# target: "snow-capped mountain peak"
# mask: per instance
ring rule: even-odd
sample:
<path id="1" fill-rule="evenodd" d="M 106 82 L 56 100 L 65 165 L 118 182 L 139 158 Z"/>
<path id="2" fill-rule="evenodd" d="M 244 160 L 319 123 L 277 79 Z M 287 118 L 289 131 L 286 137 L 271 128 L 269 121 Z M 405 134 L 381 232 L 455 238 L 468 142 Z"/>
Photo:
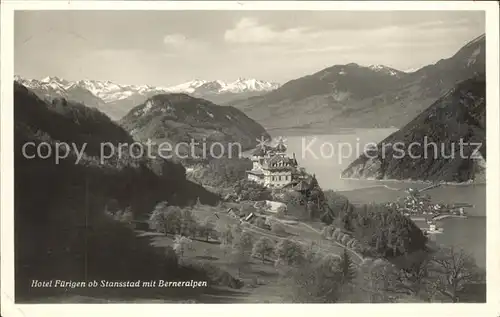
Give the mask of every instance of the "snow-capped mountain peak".
<path id="1" fill-rule="evenodd" d="M 378 72 L 384 72 L 392 76 L 396 76 L 400 75 L 401 71 L 399 71 L 390 67 L 383 65 L 378 64 L 376 65 L 371 65 L 367 67 L 371 69 L 372 70 Z"/>
<path id="2" fill-rule="evenodd" d="M 386 68 L 384 65 L 370 65 L 369 68 L 373 70 L 382 70 Z"/>
<path id="3" fill-rule="evenodd" d="M 279 84 L 253 79 L 240 78 L 233 82 L 227 82 L 220 80 L 209 81 L 196 79 L 179 85 L 165 88 L 167 91 L 172 92 L 201 93 L 232 93 L 255 92 L 265 92 L 273 90 L 279 87 Z"/>
<path id="4" fill-rule="evenodd" d="M 280 84 L 253 79 L 240 78 L 234 82 L 226 84 L 224 88 L 221 89 L 221 91 L 236 93 L 250 91 L 270 91 L 278 88 Z"/>
<path id="5" fill-rule="evenodd" d="M 69 82 L 66 80 L 60 78 L 56 76 L 48 76 L 40 80 L 43 83 L 54 83 L 63 85 L 67 85 Z"/>
<path id="6" fill-rule="evenodd" d="M 196 89 L 207 83 L 207 80 L 194 79 L 192 80 L 178 85 L 165 88 L 166 91 L 173 92 L 182 92 L 191 93 L 195 92 Z"/>
<path id="7" fill-rule="evenodd" d="M 142 97 L 147 98 L 155 94 L 168 93 L 187 93 L 202 97 L 206 95 L 231 94 L 245 93 L 250 92 L 254 93 L 271 91 L 279 87 L 279 84 L 253 79 L 240 78 L 233 82 L 227 82 L 220 80 L 215 80 L 211 81 L 199 79 L 195 79 L 178 85 L 166 87 L 157 87 L 149 85 L 128 85 L 118 84 L 108 80 L 104 81 L 85 79 L 74 81 L 70 81 L 54 76 L 49 76 L 40 80 L 32 79 L 25 79 L 19 76 L 15 76 L 15 80 L 36 91 L 43 96 L 58 96 L 68 98 L 72 98 L 72 94 L 69 90 L 76 91 L 80 94 L 93 95 L 96 99 L 91 101 L 96 104 L 96 100 L 100 100 L 100 103 L 108 103 L 122 100 L 130 98 L 141 99 Z"/>

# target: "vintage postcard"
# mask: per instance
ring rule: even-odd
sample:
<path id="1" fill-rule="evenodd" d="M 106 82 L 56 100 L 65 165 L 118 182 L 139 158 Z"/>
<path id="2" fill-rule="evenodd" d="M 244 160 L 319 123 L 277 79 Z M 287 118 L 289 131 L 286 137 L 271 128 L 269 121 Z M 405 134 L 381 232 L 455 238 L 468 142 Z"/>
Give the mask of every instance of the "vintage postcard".
<path id="1" fill-rule="evenodd" d="M 224 1 L 3 1 L 1 16 L 1 270 L 2 316 L 138 315 L 193 314 L 225 316 L 311 314 L 311 309 L 338 315 L 422 316 L 500 316 L 499 120 L 498 3 L 481 1 L 348 2 Z"/>

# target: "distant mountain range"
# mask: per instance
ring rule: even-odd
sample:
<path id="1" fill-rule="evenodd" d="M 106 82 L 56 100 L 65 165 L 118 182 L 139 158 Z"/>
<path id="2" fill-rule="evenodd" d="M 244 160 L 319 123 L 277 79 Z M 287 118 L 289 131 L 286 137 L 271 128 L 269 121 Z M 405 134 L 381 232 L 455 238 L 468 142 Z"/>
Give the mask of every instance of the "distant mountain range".
<path id="1" fill-rule="evenodd" d="M 272 133 L 286 134 L 295 131 L 302 133 L 328 133 L 340 128 L 402 127 L 458 83 L 485 71 L 485 35 L 482 35 L 463 46 L 457 53 L 450 57 L 412 72 L 405 72 L 383 65 L 364 66 L 353 63 L 332 66 L 315 73 L 289 81 L 283 85 L 252 79 L 239 79 L 231 83 L 218 80 L 210 81 L 196 79 L 186 83 L 170 87 L 156 87 L 145 85 L 121 85 L 107 81 L 83 80 L 71 82 L 55 77 L 49 77 L 39 80 L 15 78 L 42 98 L 64 97 L 69 100 L 75 100 L 97 108 L 115 120 L 122 118 L 133 108 L 155 95 L 169 93 L 186 93 L 194 97 L 206 99 L 216 104 L 234 107 L 241 110 Z"/>
<path id="2" fill-rule="evenodd" d="M 442 181 L 452 182 L 485 181 L 486 155 L 486 83 L 484 73 L 458 84 L 405 126 L 379 143 L 376 151 L 362 155 L 349 165 L 343 172 L 342 177 L 353 178 Z M 410 148 L 411 143 L 418 145 Z M 396 144 L 403 145 L 395 149 Z M 461 140 L 464 145 L 460 146 Z"/>
<path id="3" fill-rule="evenodd" d="M 154 95 L 169 93 L 188 93 L 193 96 L 207 99 L 217 103 L 258 95 L 278 88 L 280 84 L 253 79 L 239 79 L 230 83 L 219 80 L 211 81 L 196 79 L 179 85 L 168 87 L 157 87 L 146 85 L 123 85 L 107 81 L 88 80 L 70 81 L 57 77 L 47 77 L 40 80 L 22 78 L 16 75 L 15 80 L 30 89 L 42 99 L 49 100 L 60 97 L 83 103 L 88 106 L 95 107 L 107 114 L 114 120 L 120 119 L 131 109 Z"/>
<path id="4" fill-rule="evenodd" d="M 485 72 L 485 34 L 464 45 L 454 56 L 412 72 L 403 72 L 383 65 L 363 66 L 354 63 L 332 66 L 313 74 L 289 81 L 277 89 L 263 95 L 226 103 L 240 109 L 264 126 L 270 133 L 274 130 L 281 134 L 296 130 L 305 133 L 327 133 L 340 128 L 402 127 L 459 82 Z"/>

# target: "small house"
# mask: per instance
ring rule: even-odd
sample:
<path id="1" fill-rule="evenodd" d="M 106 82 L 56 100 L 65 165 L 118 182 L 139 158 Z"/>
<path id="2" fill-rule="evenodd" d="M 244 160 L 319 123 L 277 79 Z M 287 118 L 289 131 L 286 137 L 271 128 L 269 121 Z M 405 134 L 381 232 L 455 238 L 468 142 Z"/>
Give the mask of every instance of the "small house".
<path id="1" fill-rule="evenodd" d="M 244 221 L 248 222 L 250 220 L 255 216 L 254 213 L 250 213 L 249 215 L 245 217 Z"/>
<path id="2" fill-rule="evenodd" d="M 239 213 L 237 209 L 231 207 L 231 208 L 228 209 L 227 212 L 228 215 L 234 218 L 239 218 Z"/>
<path id="3" fill-rule="evenodd" d="M 285 210 L 287 209 L 287 205 L 284 203 L 276 201 L 264 200 L 265 201 L 260 201 L 255 203 L 254 207 L 257 208 L 262 208 L 269 212 L 273 213 L 277 213 L 280 208 L 284 208 Z"/>

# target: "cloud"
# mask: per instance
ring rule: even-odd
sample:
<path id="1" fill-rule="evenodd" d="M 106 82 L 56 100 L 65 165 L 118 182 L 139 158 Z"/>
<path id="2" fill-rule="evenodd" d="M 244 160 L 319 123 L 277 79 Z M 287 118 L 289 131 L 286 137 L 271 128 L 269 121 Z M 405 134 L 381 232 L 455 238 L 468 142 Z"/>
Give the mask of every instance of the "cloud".
<path id="1" fill-rule="evenodd" d="M 268 25 L 261 25 L 256 19 L 247 17 L 241 19 L 233 28 L 225 31 L 224 38 L 226 42 L 241 44 L 293 44 L 304 39 L 304 37 L 314 37 L 315 33 L 309 33 L 310 29 L 301 27 L 282 30 L 275 30 Z"/>
<path id="2" fill-rule="evenodd" d="M 182 34 L 168 34 L 163 37 L 163 42 L 166 48 L 172 51 L 181 51 L 185 53 L 194 52 L 205 49 L 206 48 L 206 44 L 198 40 L 194 39 L 189 39 Z"/>
<path id="3" fill-rule="evenodd" d="M 168 34 L 170 35 L 166 35 L 163 40 L 164 44 L 175 47 L 177 47 L 185 45 L 187 42 L 187 40 L 185 36 L 181 34 Z"/>
<path id="4" fill-rule="evenodd" d="M 412 26 L 417 29 L 446 29 L 470 27 L 471 22 L 470 19 L 459 19 L 455 20 L 435 20 L 418 23 L 416 25 Z"/>
<path id="5" fill-rule="evenodd" d="M 291 27 L 283 29 L 274 28 L 271 24 L 264 23 L 252 17 L 243 17 L 234 25 L 225 31 L 224 36 L 226 43 L 235 45 L 234 50 L 242 49 L 241 45 L 253 45 L 252 50 L 267 52 L 278 49 L 280 53 L 322 53 L 346 51 L 371 47 L 388 47 L 429 46 L 442 44 L 443 39 L 452 38 L 470 29 L 470 21 L 466 19 L 418 21 L 419 22 L 404 25 L 394 23 L 368 29 L 354 28 L 350 29 L 326 28 L 320 29 L 309 26 Z"/>
<path id="6" fill-rule="evenodd" d="M 298 53 L 306 53 L 304 54 L 313 53 L 319 53 L 340 52 L 345 52 L 355 50 L 359 48 L 359 46 L 351 45 L 333 45 L 331 46 L 312 47 L 308 48 L 308 47 L 303 48 L 293 49 L 288 52 L 293 54 Z"/>

